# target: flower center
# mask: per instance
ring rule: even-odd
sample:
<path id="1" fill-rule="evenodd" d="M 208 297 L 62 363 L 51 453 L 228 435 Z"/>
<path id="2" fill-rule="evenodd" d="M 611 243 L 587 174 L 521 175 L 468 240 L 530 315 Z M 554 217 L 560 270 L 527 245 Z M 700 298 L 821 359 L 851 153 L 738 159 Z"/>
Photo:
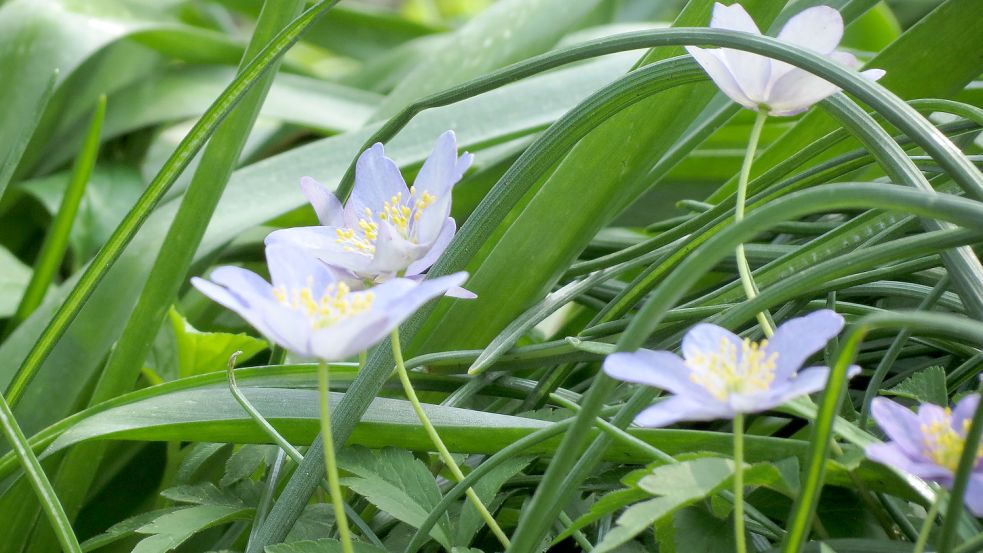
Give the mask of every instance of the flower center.
<path id="1" fill-rule="evenodd" d="M 685 361 L 691 372 L 689 377 L 691 381 L 702 386 L 716 398 L 722 401 L 726 400 L 731 394 L 761 392 L 769 389 L 773 381 L 778 352 L 765 353 L 767 341 L 753 342 L 748 339 L 743 340 L 740 353 L 735 344 L 725 338 L 721 338 L 718 351 L 701 352 Z"/>
<path id="2" fill-rule="evenodd" d="M 322 292 L 320 298 L 315 298 L 310 285 L 297 289 L 288 291 L 284 286 L 274 288 L 274 293 L 278 302 L 295 310 L 302 311 L 309 319 L 313 328 L 325 328 L 370 309 L 375 299 L 374 295 L 371 291 L 353 292 L 345 282 L 329 284 Z"/>
<path id="3" fill-rule="evenodd" d="M 964 419 L 960 428 L 954 428 L 951 408 L 946 408 L 942 419 L 921 425 L 922 438 L 925 455 L 938 465 L 954 472 L 957 468 L 965 445 L 965 437 L 972 422 L 968 419 Z M 977 462 L 983 457 L 983 445 L 981 445 L 976 456 Z"/>
<path id="4" fill-rule="evenodd" d="M 344 250 L 348 252 L 357 252 L 372 256 L 375 252 L 375 246 L 378 236 L 379 224 L 383 222 L 389 225 L 404 239 L 416 242 L 413 223 L 419 220 L 426 208 L 433 204 L 438 198 L 434 195 L 424 191 L 418 198 L 416 187 L 412 186 L 408 197 L 404 200 L 402 191 L 385 202 L 382 210 L 375 214 L 367 206 L 364 213 L 365 217 L 359 219 L 355 226 L 336 229 L 336 242 L 344 245 Z"/>

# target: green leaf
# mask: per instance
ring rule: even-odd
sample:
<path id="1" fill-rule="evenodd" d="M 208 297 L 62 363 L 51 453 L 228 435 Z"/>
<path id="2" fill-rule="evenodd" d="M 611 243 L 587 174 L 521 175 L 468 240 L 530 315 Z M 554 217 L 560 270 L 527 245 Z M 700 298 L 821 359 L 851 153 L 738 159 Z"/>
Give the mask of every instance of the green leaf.
<path id="1" fill-rule="evenodd" d="M 219 332 L 201 332 L 196 329 L 172 306 L 168 313 L 175 339 L 178 355 L 178 366 L 180 378 L 222 370 L 226 366 L 231 355 L 237 351 L 243 351 L 237 361 L 243 362 L 267 348 L 268 344 L 264 341 L 243 333 L 235 334 Z"/>
<path id="2" fill-rule="evenodd" d="M 139 542 L 133 550 L 133 553 L 163 553 L 170 551 L 179 546 L 200 531 L 234 521 L 248 519 L 252 514 L 253 509 L 240 507 L 213 505 L 199 505 L 165 514 L 138 529 L 137 533 L 152 534 Z"/>
<path id="3" fill-rule="evenodd" d="M 13 315 L 27 286 L 31 276 L 31 269 L 6 249 L 0 246 L 0 318 L 5 318 Z"/>
<path id="4" fill-rule="evenodd" d="M 733 474 L 734 465 L 732 460 L 708 457 L 685 462 L 657 467 L 652 473 L 639 481 L 639 487 L 646 491 L 661 496 L 630 506 L 617 520 L 617 526 L 610 531 L 594 550 L 598 553 L 612 550 L 649 528 L 657 521 L 683 507 L 716 492 L 724 486 Z"/>
<path id="5" fill-rule="evenodd" d="M 483 477 L 473 487 L 483 504 L 487 506 L 491 512 L 495 511 L 496 497 L 499 490 L 506 482 L 518 474 L 532 461 L 532 457 L 515 457 L 494 468 L 491 472 Z M 476 534 L 485 524 L 480 514 L 470 501 L 464 501 L 462 510 L 456 522 L 456 529 L 454 535 L 454 543 L 458 546 L 466 546 L 470 544 Z"/>
<path id="6" fill-rule="evenodd" d="M 298 541 L 266 546 L 265 553 L 342 553 L 343 550 L 339 541 L 332 539 L 320 539 L 316 540 Z M 385 551 L 374 546 L 363 542 L 355 541 L 352 544 L 356 553 L 384 553 Z"/>
<path id="7" fill-rule="evenodd" d="M 170 507 L 168 508 L 153 510 L 141 513 L 115 524 L 104 532 L 87 540 L 80 545 L 85 553 L 95 550 L 130 536 L 140 528 L 166 514 L 173 513 L 181 508 Z"/>
<path id="8" fill-rule="evenodd" d="M 698 506 L 681 509 L 672 515 L 672 519 L 659 524 L 656 535 L 660 553 L 714 553 L 735 550 L 733 525 L 724 523 L 705 509 Z"/>
<path id="9" fill-rule="evenodd" d="M 948 406 L 948 393 L 946 383 L 946 374 L 943 368 L 939 366 L 932 366 L 915 373 L 894 387 L 883 391 L 883 394 L 910 399 L 922 403 L 930 403 L 942 406 Z"/>
<path id="10" fill-rule="evenodd" d="M 342 478 L 342 484 L 364 497 L 379 508 L 415 528 L 419 526 L 440 500 L 440 493 L 433 476 L 425 465 L 408 451 L 389 447 L 384 448 L 374 453 L 360 446 L 341 451 L 338 458 L 339 468 L 357 476 Z M 449 519 L 444 518 L 431 531 L 431 536 L 447 549 L 451 547 Z"/>
<path id="11" fill-rule="evenodd" d="M 229 459 L 226 463 L 226 471 L 220 481 L 220 485 L 225 487 L 250 477 L 262 467 L 271 465 L 278 450 L 277 446 L 259 445 L 245 445 L 238 449 Z"/>

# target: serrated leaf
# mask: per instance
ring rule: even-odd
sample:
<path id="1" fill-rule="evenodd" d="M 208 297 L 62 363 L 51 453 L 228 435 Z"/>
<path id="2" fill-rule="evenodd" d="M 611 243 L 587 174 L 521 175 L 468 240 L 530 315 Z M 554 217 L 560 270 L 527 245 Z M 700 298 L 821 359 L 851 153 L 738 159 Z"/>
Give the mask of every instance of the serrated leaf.
<path id="1" fill-rule="evenodd" d="M 594 549 L 596 553 L 611 551 L 652 526 L 657 521 L 679 509 L 710 494 L 715 492 L 725 485 L 733 474 L 734 464 L 732 460 L 717 458 L 701 458 L 695 460 L 658 467 L 649 475 L 639 480 L 639 486 L 642 490 L 661 496 L 630 506 L 617 520 L 617 524 Z"/>
<path id="2" fill-rule="evenodd" d="M 732 524 L 723 524 L 721 520 L 699 507 L 689 507 L 674 513 L 671 520 L 659 525 L 657 536 L 660 552 L 669 553 L 715 553 L 721 551 L 734 551 L 734 533 Z"/>
<path id="3" fill-rule="evenodd" d="M 137 529 L 166 514 L 172 513 L 180 509 L 175 507 L 167 508 L 144 512 L 124 520 L 112 526 L 102 533 L 87 540 L 80 544 L 82 548 L 83 552 L 87 553 L 125 538 L 135 533 Z"/>
<path id="4" fill-rule="evenodd" d="M 893 388 L 883 391 L 884 394 L 915 400 L 921 403 L 930 403 L 943 406 L 948 405 L 948 396 L 945 371 L 941 366 L 931 366 L 912 375 Z"/>
<path id="5" fill-rule="evenodd" d="M 324 503 L 316 503 L 307 506 L 286 537 L 284 542 L 311 541 L 329 537 L 334 527 L 334 514 L 332 506 Z"/>
<path id="6" fill-rule="evenodd" d="M 441 499 L 441 495 L 433 476 L 426 466 L 408 451 L 389 447 L 373 452 L 363 447 L 352 447 L 339 453 L 338 464 L 342 470 L 352 473 L 357 476 L 342 478 L 342 484 L 366 498 L 380 509 L 387 512 L 397 519 L 418 528 Z M 449 520 L 445 515 L 429 534 L 446 548 L 451 548 Z"/>
<path id="7" fill-rule="evenodd" d="M 504 462 L 479 479 L 473 488 L 484 505 L 489 508 L 489 511 L 494 513 L 497 503 L 496 496 L 503 484 L 520 472 L 532 461 L 532 457 L 514 457 Z M 485 524 L 480 514 L 470 501 L 465 501 L 458 519 L 454 540 L 457 546 L 468 546 L 473 539 L 475 535 Z M 463 551 L 469 549 L 466 547 L 454 547 Z"/>
<path id="8" fill-rule="evenodd" d="M 178 368 L 181 378 L 221 370 L 225 368 L 231 355 L 237 351 L 244 352 L 238 357 L 239 362 L 245 361 L 268 347 L 265 341 L 243 333 L 235 334 L 220 332 L 201 332 L 194 328 L 173 306 L 169 312 L 169 318 L 174 333 L 178 356 Z"/>
<path id="9" fill-rule="evenodd" d="M 241 508 L 246 506 L 240 497 L 228 490 L 219 488 L 209 481 L 196 484 L 176 486 L 162 491 L 160 495 L 175 502 L 202 505 L 215 505 Z"/>
<path id="10" fill-rule="evenodd" d="M 163 553 L 170 551 L 179 546 L 200 531 L 232 521 L 248 519 L 252 516 L 253 509 L 249 508 L 215 505 L 199 505 L 166 514 L 139 528 L 136 532 L 152 535 L 140 541 L 134 549 L 132 553 Z"/>
<path id="11" fill-rule="evenodd" d="M 267 466 L 271 464 L 278 450 L 277 446 L 247 444 L 238 449 L 229 459 L 226 463 L 226 471 L 220 482 L 220 486 L 225 487 L 250 477 L 262 466 Z"/>

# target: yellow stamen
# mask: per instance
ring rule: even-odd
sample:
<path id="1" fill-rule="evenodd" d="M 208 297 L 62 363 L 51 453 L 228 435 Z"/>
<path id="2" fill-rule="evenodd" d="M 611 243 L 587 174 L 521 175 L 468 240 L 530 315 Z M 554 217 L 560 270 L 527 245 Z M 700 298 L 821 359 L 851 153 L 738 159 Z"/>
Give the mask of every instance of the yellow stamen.
<path id="1" fill-rule="evenodd" d="M 717 351 L 703 352 L 685 361 L 691 371 L 690 380 L 700 385 L 718 399 L 724 401 L 732 394 L 738 393 L 742 394 L 760 392 L 769 389 L 774 380 L 774 375 L 778 353 L 774 351 L 766 355 L 767 340 L 759 343 L 745 339 L 742 343 L 740 356 L 734 343 L 722 337 Z"/>
<path id="2" fill-rule="evenodd" d="M 353 292 L 345 282 L 330 284 L 323 290 L 320 296 L 316 298 L 311 288 L 311 284 L 295 290 L 289 291 L 282 287 L 274 288 L 274 294 L 278 302 L 295 310 L 301 311 L 308 317 L 313 328 L 325 328 L 371 308 L 375 298 L 371 291 Z"/>
<path id="3" fill-rule="evenodd" d="M 925 455 L 939 466 L 947 468 L 953 472 L 957 469 L 965 444 L 965 437 L 968 432 L 971 421 L 967 419 L 963 420 L 960 428 L 954 428 L 952 418 L 952 412 L 950 408 L 945 408 L 942 420 L 936 420 L 930 423 L 921 425 L 922 438 Z M 983 445 L 981 445 L 976 457 L 978 462 L 983 457 Z"/>

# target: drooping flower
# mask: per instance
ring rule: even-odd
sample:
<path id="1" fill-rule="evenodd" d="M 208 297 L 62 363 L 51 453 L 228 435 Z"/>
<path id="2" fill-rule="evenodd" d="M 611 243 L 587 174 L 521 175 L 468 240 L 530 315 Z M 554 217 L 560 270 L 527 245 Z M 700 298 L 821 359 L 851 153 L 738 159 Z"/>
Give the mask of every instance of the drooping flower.
<path id="1" fill-rule="evenodd" d="M 455 134 L 448 130 L 438 138 L 433 151 L 420 170 L 412 186 L 408 188 L 395 162 L 385 156 L 382 144 L 377 143 L 360 155 L 356 165 L 355 184 L 347 204 L 343 208 L 337 197 L 311 178 L 303 178 L 300 186 L 317 213 L 322 226 L 281 229 L 269 234 L 267 244 L 289 242 L 305 249 L 326 263 L 341 271 L 356 285 L 361 282 L 376 283 L 400 276 L 416 279 L 433 264 L 448 246 L 456 231 L 456 222 L 450 215 L 452 189 L 473 161 L 473 155 L 466 153 L 458 157 Z M 466 298 L 474 296 L 464 290 Z"/>
<path id="2" fill-rule="evenodd" d="M 740 337 L 717 325 L 702 323 L 695 326 L 684 336 L 681 347 L 683 358 L 669 351 L 640 350 L 610 354 L 605 361 L 602 369 L 611 377 L 628 382 L 643 384 L 667 390 L 674 395 L 647 408 L 636 417 L 635 422 L 644 427 L 663 427 L 683 420 L 698 421 L 732 418 L 736 414 L 768 410 L 797 397 L 821 390 L 826 384 L 830 369 L 821 365 L 800 370 L 807 359 L 819 350 L 842 329 L 844 322 L 841 316 L 830 310 L 820 310 L 806 316 L 789 320 L 778 328 L 771 340 L 758 343 Z M 850 377 L 859 372 L 859 367 L 850 367 Z"/>
<path id="3" fill-rule="evenodd" d="M 686 49 L 703 68 L 722 91 L 734 101 L 749 109 L 767 111 L 769 115 L 787 116 L 799 113 L 840 90 L 837 86 L 793 65 L 752 53 L 728 48 L 709 49 L 687 46 Z M 788 43 L 815 51 L 852 69 L 858 68 L 861 64 L 853 54 L 835 50 L 843 36 L 844 26 L 842 18 L 838 11 L 828 6 L 814 6 L 794 15 L 782 28 L 777 38 Z M 753 20 L 741 5 L 735 3 L 729 7 L 715 2 L 710 28 L 761 34 Z M 880 69 L 870 69 L 860 73 L 870 80 L 878 80 L 886 73 Z"/>
<path id="4" fill-rule="evenodd" d="M 375 345 L 426 302 L 463 283 L 468 275 L 463 272 L 420 282 L 403 278 L 396 278 L 365 290 L 354 291 L 328 267 L 302 250 L 286 243 L 267 245 L 266 254 L 272 285 L 253 272 L 239 267 L 227 266 L 216 268 L 211 275 L 211 281 L 195 277 L 191 283 L 206 296 L 234 311 L 272 341 L 299 356 L 327 361 L 336 361 L 348 358 Z"/>
<path id="5" fill-rule="evenodd" d="M 885 443 L 869 445 L 866 449 L 867 456 L 873 460 L 929 481 L 933 481 L 946 488 L 950 488 L 964 448 L 971 420 L 980 400 L 979 394 L 972 394 L 963 398 L 952 409 L 930 404 L 920 404 L 917 414 L 902 405 L 885 398 L 874 398 L 871 407 L 871 415 L 891 441 Z M 978 446 L 976 461 L 970 476 L 965 496 L 965 504 L 977 516 L 983 516 L 983 447 Z"/>

